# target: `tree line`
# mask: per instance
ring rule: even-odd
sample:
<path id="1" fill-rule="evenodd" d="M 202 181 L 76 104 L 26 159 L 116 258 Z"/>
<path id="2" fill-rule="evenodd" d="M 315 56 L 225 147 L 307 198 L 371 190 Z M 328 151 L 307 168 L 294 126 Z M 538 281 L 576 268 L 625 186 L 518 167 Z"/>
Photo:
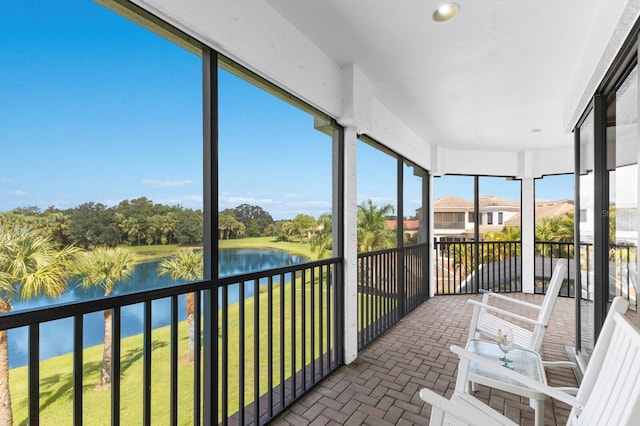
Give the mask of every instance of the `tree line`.
<path id="1" fill-rule="evenodd" d="M 138 245 L 173 244 L 191 245 L 203 243 L 203 211 L 183 208 L 179 206 L 170 206 L 154 203 L 145 196 L 135 199 L 121 201 L 116 207 L 109 207 L 101 203 L 88 202 L 66 210 L 62 210 L 52 206 L 43 211 L 36 207 L 18 208 L 0 214 L 0 226 L 6 229 L 27 229 L 35 231 L 51 240 L 59 246 L 73 245 L 85 249 L 103 246 L 112 247 L 123 245 L 133 246 Z"/>
<path id="2" fill-rule="evenodd" d="M 244 204 L 235 208 L 223 210 L 219 214 L 219 239 L 230 239 L 246 237 L 272 236 L 281 241 L 291 241 L 303 243 L 310 243 L 312 250 L 326 251 L 331 250 L 333 234 L 332 229 L 333 222 L 331 213 L 321 214 L 317 219 L 309 215 L 299 214 L 290 220 L 274 221 L 270 214 L 258 206 Z M 387 227 L 387 220 L 395 219 L 393 206 L 389 204 L 377 206 L 370 199 L 358 204 L 358 251 L 364 252 L 394 247 L 397 243 L 396 230 Z"/>

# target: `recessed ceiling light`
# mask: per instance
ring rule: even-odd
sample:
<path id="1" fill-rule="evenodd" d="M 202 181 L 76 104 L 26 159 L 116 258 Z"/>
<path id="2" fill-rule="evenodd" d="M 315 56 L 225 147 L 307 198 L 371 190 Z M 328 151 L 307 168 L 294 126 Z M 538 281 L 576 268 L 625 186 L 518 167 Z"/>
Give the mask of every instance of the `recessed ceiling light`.
<path id="1" fill-rule="evenodd" d="M 432 19 L 436 22 L 445 22 L 450 20 L 455 17 L 460 10 L 460 6 L 456 3 L 443 3 L 434 11 L 432 15 Z"/>

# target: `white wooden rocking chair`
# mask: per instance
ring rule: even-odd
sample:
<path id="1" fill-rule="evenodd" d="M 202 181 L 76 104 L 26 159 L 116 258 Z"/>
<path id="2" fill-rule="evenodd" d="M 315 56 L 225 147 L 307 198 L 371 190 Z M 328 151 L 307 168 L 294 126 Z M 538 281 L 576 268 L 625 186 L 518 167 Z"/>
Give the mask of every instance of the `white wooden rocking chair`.
<path id="1" fill-rule="evenodd" d="M 518 346 L 535 352 L 539 352 L 561 287 L 567 270 L 566 262 L 558 261 L 551 278 L 550 283 L 543 301 L 542 305 L 537 305 L 497 293 L 489 292 L 484 293 L 482 301 L 468 300 L 475 306 L 469 332 L 469 339 L 483 337 L 495 340 L 499 330 L 510 326 L 514 337 L 514 343 Z M 538 313 L 536 320 L 526 317 L 497 306 L 491 303 L 493 299 L 513 303 Z M 516 324 L 512 320 L 517 320 L 521 325 Z"/>
<path id="2" fill-rule="evenodd" d="M 452 346 L 451 350 L 460 356 L 462 362 L 474 362 L 567 404 L 572 408 L 568 420 L 567 425 L 588 425 L 607 426 L 640 425 L 640 332 L 624 315 L 629 303 L 624 299 L 617 296 L 614 300 L 587 367 L 581 384 L 575 396 L 568 393 L 565 388 L 554 388 L 507 369 L 484 358 L 468 352 L 458 346 Z M 428 389 L 422 389 L 419 394 L 422 400 L 432 405 L 430 425 L 516 425 L 512 421 L 475 398 L 471 395 L 463 392 L 465 378 L 458 377 L 455 394 L 450 401 Z"/>

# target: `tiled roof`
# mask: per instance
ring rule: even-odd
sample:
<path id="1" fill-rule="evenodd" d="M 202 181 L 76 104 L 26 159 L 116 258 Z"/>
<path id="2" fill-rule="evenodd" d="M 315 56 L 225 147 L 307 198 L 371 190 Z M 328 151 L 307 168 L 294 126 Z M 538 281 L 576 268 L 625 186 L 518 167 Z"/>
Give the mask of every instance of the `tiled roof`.
<path id="1" fill-rule="evenodd" d="M 540 201 L 535 203 L 535 217 L 536 221 L 549 217 L 562 215 L 574 211 L 574 204 L 573 200 L 556 200 L 552 201 Z M 457 197 L 448 195 L 439 199 L 434 202 L 434 210 L 466 209 L 473 210 L 473 201 L 467 200 Z M 479 198 L 479 205 L 482 207 L 496 207 L 500 206 L 509 207 L 520 207 L 520 202 L 516 201 L 508 200 L 493 196 L 483 196 Z M 520 226 L 521 220 L 521 215 L 519 211 L 504 224 L 514 226 Z"/>
<path id="2" fill-rule="evenodd" d="M 538 222 L 543 219 L 554 216 L 560 216 L 574 211 L 574 204 L 573 200 L 558 200 L 554 201 L 548 201 L 536 202 L 535 207 L 535 221 Z M 521 214 L 519 211 L 504 224 L 519 227 L 521 223 Z"/>
<path id="3" fill-rule="evenodd" d="M 404 220 L 404 225 L 403 229 L 406 230 L 414 230 L 418 229 L 420 225 L 420 220 L 418 219 L 414 219 L 416 220 Z M 386 224 L 389 229 L 396 229 L 397 227 L 397 220 L 385 220 Z"/>
<path id="4" fill-rule="evenodd" d="M 503 199 L 493 196 L 480 196 L 479 199 L 479 206 L 503 206 L 520 207 L 520 201 L 515 201 Z"/>
<path id="5" fill-rule="evenodd" d="M 466 200 L 455 196 L 448 195 L 443 197 L 439 199 L 434 202 L 434 208 L 439 208 L 460 207 L 466 207 L 473 208 L 474 204 L 473 201 Z"/>

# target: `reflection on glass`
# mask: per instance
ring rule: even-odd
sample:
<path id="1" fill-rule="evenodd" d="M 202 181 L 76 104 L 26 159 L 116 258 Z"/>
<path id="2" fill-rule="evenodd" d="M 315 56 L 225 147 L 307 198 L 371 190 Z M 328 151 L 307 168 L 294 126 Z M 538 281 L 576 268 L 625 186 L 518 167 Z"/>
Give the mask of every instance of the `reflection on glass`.
<path id="1" fill-rule="evenodd" d="M 610 187 L 609 214 L 609 235 L 610 239 L 609 262 L 609 300 L 618 295 L 628 298 L 632 307 L 637 306 L 636 295 L 638 288 L 637 254 L 639 225 L 638 208 L 638 86 L 637 65 L 624 81 L 618 90 L 609 98 L 607 137 L 608 151 L 615 160 L 615 164 L 611 164 L 609 173 Z"/>
<path id="2" fill-rule="evenodd" d="M 594 128 L 593 111 L 591 111 L 580 128 L 580 176 L 579 180 L 580 202 L 579 208 L 580 216 L 580 289 L 578 293 L 579 297 L 579 321 L 580 339 L 577 343 L 577 349 L 587 359 L 594 346 L 594 312 L 593 308 L 594 292 L 593 259 L 594 217 L 594 187 L 593 174 L 594 164 L 593 160 L 594 148 Z"/>
<path id="3" fill-rule="evenodd" d="M 397 215 L 398 181 L 397 176 L 398 162 L 397 158 L 384 151 L 377 145 L 363 139 L 359 139 L 357 145 L 357 190 L 358 212 L 358 251 L 363 253 L 383 249 L 397 247 L 397 233 L 398 219 Z M 406 215 L 411 214 L 408 210 L 404 210 Z"/>
<path id="4" fill-rule="evenodd" d="M 304 251 L 310 250 L 308 246 L 315 240 L 313 254 L 319 258 L 332 257 L 332 203 L 333 179 L 332 152 L 337 130 L 327 120 L 313 115 L 284 100 L 265 85 L 252 84 L 245 75 L 234 69 L 230 71 L 219 68 L 219 151 L 218 155 L 219 223 L 218 244 L 220 248 L 227 248 L 233 240 L 251 238 L 254 246 L 260 248 L 275 240 L 300 244 Z"/>

